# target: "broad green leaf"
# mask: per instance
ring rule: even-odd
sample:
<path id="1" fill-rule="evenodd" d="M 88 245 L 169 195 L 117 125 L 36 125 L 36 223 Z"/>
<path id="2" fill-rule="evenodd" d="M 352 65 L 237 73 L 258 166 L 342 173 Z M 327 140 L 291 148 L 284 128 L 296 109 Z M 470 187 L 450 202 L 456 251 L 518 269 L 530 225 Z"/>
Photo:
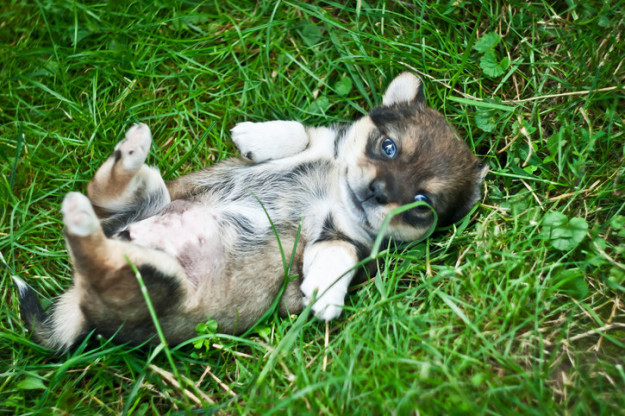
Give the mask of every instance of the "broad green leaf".
<path id="1" fill-rule="evenodd" d="M 338 95 L 345 96 L 349 94 L 353 86 L 352 81 L 349 77 L 344 77 L 335 84 L 335 89 Z"/>
<path id="2" fill-rule="evenodd" d="M 27 376 L 25 379 L 18 383 L 17 388 L 21 390 L 45 390 L 46 388 L 41 378 L 32 376 Z"/>
<path id="3" fill-rule="evenodd" d="M 510 64 L 510 61 L 508 57 L 506 56 L 499 61 L 499 65 L 502 70 L 505 71 L 509 68 Z"/>
<path id="4" fill-rule="evenodd" d="M 490 111 L 478 111 L 475 115 L 475 122 L 477 127 L 483 131 L 490 133 L 494 131 L 497 125 L 497 120 L 494 112 Z"/>
<path id="5" fill-rule="evenodd" d="M 207 316 L 207 321 L 197 324 L 195 328 L 198 335 L 213 335 L 217 333 L 218 327 L 218 323 L 214 320 Z M 206 348 L 207 352 L 210 349 L 212 336 L 207 338 L 203 338 L 193 341 L 193 345 L 195 349 L 199 349 Z"/>
<path id="6" fill-rule="evenodd" d="M 546 214 L 543 219 L 543 226 L 542 233 L 543 237 L 550 240 L 553 247 L 558 250 L 563 251 L 568 251 L 577 247 L 584 239 L 588 231 L 588 223 L 582 218 L 576 217 L 569 220 L 567 216 L 559 212 L 552 212 Z"/>
<path id="7" fill-rule="evenodd" d="M 568 221 L 568 217 L 564 214 L 560 212 L 548 212 L 543 218 L 543 226 L 558 227 L 564 224 Z"/>
<path id="8" fill-rule="evenodd" d="M 218 324 L 215 320 L 208 318 L 206 322 L 200 323 L 195 328 L 199 335 L 210 334 L 214 334 L 216 333 L 218 328 Z"/>
<path id="9" fill-rule="evenodd" d="M 600 15 L 597 22 L 599 26 L 606 28 L 610 28 L 611 24 L 609 17 L 605 14 L 601 14 L 603 15 Z"/>
<path id="10" fill-rule="evenodd" d="M 328 98 L 324 96 L 321 96 L 311 103 L 309 110 L 311 113 L 324 115 L 329 108 L 331 104 Z"/>
<path id="11" fill-rule="evenodd" d="M 255 330 L 255 332 L 259 334 L 262 338 L 268 339 L 270 334 L 271 334 L 271 329 L 269 326 L 265 325 L 258 325 Z"/>
<path id="12" fill-rule="evenodd" d="M 573 238 L 577 245 L 583 241 L 586 236 L 588 232 L 588 225 L 587 221 L 583 218 L 579 217 L 575 217 L 570 219 L 569 224 L 570 229 L 572 230 Z"/>
<path id="13" fill-rule="evenodd" d="M 485 74 L 490 77 L 497 77 L 503 75 L 505 71 L 501 64 L 497 60 L 494 51 L 488 50 L 482 57 L 480 61 L 480 66 Z"/>
<path id="14" fill-rule="evenodd" d="M 534 165 L 529 165 L 525 167 L 524 166 L 523 170 L 528 173 L 530 174 L 534 174 L 538 169 L 538 167 Z"/>
<path id="15" fill-rule="evenodd" d="M 484 35 L 477 41 L 473 47 L 473 49 L 483 53 L 493 49 L 500 41 L 501 39 L 500 35 L 494 32 L 491 32 Z"/>
<path id="16" fill-rule="evenodd" d="M 617 284 L 621 286 L 625 285 L 625 271 L 616 266 L 614 266 L 609 270 L 608 275 L 608 280 L 613 283 Z"/>
<path id="17" fill-rule="evenodd" d="M 625 216 L 619 215 L 615 215 L 610 221 L 610 227 L 612 227 L 615 233 L 620 237 L 625 237 Z"/>
<path id="18" fill-rule="evenodd" d="M 309 46 L 313 46 L 317 44 L 321 40 L 323 36 L 323 29 L 317 25 L 311 24 L 304 24 L 299 27 L 299 32 L 302 38 Z"/>
<path id="19" fill-rule="evenodd" d="M 487 378 L 487 376 L 483 373 L 475 373 L 471 378 L 471 384 L 476 387 L 480 386 Z"/>

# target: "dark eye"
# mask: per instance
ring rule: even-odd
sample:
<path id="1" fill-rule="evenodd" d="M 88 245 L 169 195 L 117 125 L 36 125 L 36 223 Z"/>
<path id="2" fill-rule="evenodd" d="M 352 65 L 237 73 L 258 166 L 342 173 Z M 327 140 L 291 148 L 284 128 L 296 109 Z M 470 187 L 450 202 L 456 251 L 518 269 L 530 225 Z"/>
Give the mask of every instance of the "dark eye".
<path id="1" fill-rule="evenodd" d="M 423 202 L 431 206 L 431 202 L 429 198 L 426 195 L 422 194 L 418 194 L 414 197 L 414 201 L 418 201 Z M 418 207 L 415 209 L 426 210 L 428 209 L 428 207 L 422 205 Z"/>
<path id="2" fill-rule="evenodd" d="M 381 144 L 381 148 L 383 152 L 387 157 L 392 158 L 396 157 L 398 151 L 397 150 L 397 146 L 394 141 L 389 138 L 385 138 L 382 142 Z"/>

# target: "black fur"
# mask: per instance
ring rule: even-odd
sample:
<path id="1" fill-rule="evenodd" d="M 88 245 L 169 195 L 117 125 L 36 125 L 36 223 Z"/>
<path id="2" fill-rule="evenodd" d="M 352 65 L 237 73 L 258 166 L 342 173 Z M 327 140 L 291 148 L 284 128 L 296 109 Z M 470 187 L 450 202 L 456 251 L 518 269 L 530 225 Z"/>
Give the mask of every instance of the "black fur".
<path id="1" fill-rule="evenodd" d="M 20 310 L 21 315 L 27 327 L 32 331 L 35 327 L 35 325 L 42 324 L 49 316 L 45 313 L 32 289 L 24 283 L 15 281 L 18 287 Z"/>
<path id="2" fill-rule="evenodd" d="M 96 212 L 101 219 L 101 225 L 106 236 L 109 237 L 126 228 L 129 224 L 151 216 L 162 209 L 163 206 L 166 205 L 167 198 L 161 190 L 146 193 L 137 197 L 133 204 L 128 206 L 123 209 L 118 210 L 113 213 L 100 207 L 93 205 Z"/>
<path id="3" fill-rule="evenodd" d="M 117 150 L 113 152 L 112 156 L 114 159 L 114 164 L 118 163 L 121 160 L 122 156 L 122 152 L 119 150 Z"/>
<path id="4" fill-rule="evenodd" d="M 316 242 L 331 241 L 344 241 L 352 245 L 356 248 L 358 260 L 361 260 L 368 256 L 370 251 L 366 245 L 347 236 L 337 228 L 331 215 L 328 215 L 324 221 L 320 235 L 316 240 Z"/>
<path id="5" fill-rule="evenodd" d="M 342 123 L 336 124 L 332 128 L 336 131 L 336 135 L 334 143 L 334 158 L 337 159 L 339 154 L 339 150 L 344 141 L 346 137 L 346 134 L 349 129 L 351 125 L 348 123 Z"/>

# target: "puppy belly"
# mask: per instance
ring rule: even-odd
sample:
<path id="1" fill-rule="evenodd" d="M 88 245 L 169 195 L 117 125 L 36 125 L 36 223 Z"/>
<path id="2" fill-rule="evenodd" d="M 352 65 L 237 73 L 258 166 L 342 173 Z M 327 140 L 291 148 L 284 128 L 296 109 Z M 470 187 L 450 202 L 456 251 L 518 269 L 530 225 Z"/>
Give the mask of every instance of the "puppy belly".
<path id="1" fill-rule="evenodd" d="M 174 200 L 164 212 L 158 215 L 130 225 L 127 230 L 130 240 L 136 244 L 161 250 L 175 257 L 183 268 L 190 281 L 196 286 L 201 280 L 210 279 L 220 275 L 223 269 L 224 259 L 224 248 L 222 244 L 217 220 L 206 207 L 190 206 Z"/>

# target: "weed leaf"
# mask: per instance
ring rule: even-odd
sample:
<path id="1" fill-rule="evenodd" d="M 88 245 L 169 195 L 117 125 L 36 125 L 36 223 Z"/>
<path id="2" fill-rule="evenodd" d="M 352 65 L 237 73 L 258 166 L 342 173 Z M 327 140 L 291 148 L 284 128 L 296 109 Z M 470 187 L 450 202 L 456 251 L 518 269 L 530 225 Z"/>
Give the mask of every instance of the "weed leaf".
<path id="1" fill-rule="evenodd" d="M 310 46 L 314 46 L 322 39 L 323 35 L 323 31 L 321 27 L 311 24 L 304 24 L 299 27 L 299 31 L 300 35 L 306 44 Z"/>
<path id="2" fill-rule="evenodd" d="M 490 32 L 481 37 L 475 44 L 472 48 L 480 52 L 485 53 L 488 51 L 492 51 L 493 48 L 499 43 L 501 39 L 500 35 L 494 32 Z"/>
<path id="3" fill-rule="evenodd" d="M 46 387 L 41 379 L 37 377 L 31 376 L 25 377 L 25 379 L 18 383 L 17 388 L 21 390 L 45 390 Z"/>
<path id="4" fill-rule="evenodd" d="M 584 239 L 588 231 L 588 223 L 582 218 L 576 217 L 569 220 L 567 216 L 559 212 L 551 212 L 546 214 L 543 220 L 543 237 L 551 241 L 552 246 L 556 249 L 562 251 L 568 251 L 577 247 Z"/>
<path id="5" fill-rule="evenodd" d="M 505 71 L 509 65 L 509 61 L 507 57 L 498 62 L 494 52 L 495 51 L 489 50 L 482 57 L 480 61 L 480 66 L 486 75 L 493 78 L 503 75 Z"/>
<path id="6" fill-rule="evenodd" d="M 495 115 L 492 111 L 478 111 L 475 115 L 475 120 L 476 126 L 480 129 L 485 132 L 490 133 L 494 131 L 497 125 L 497 121 Z"/>
<path id="7" fill-rule="evenodd" d="M 351 79 L 348 77 L 344 77 L 335 84 L 335 91 L 341 96 L 345 96 L 349 94 L 351 90 L 353 85 Z"/>
<path id="8" fill-rule="evenodd" d="M 331 105 L 331 104 L 328 98 L 324 96 L 321 96 L 311 103 L 309 110 L 312 113 L 318 115 L 324 115 Z"/>
<path id="9" fill-rule="evenodd" d="M 615 215 L 610 221 L 610 225 L 614 230 L 614 231 L 618 237 L 625 237 L 625 216 L 619 215 Z"/>

